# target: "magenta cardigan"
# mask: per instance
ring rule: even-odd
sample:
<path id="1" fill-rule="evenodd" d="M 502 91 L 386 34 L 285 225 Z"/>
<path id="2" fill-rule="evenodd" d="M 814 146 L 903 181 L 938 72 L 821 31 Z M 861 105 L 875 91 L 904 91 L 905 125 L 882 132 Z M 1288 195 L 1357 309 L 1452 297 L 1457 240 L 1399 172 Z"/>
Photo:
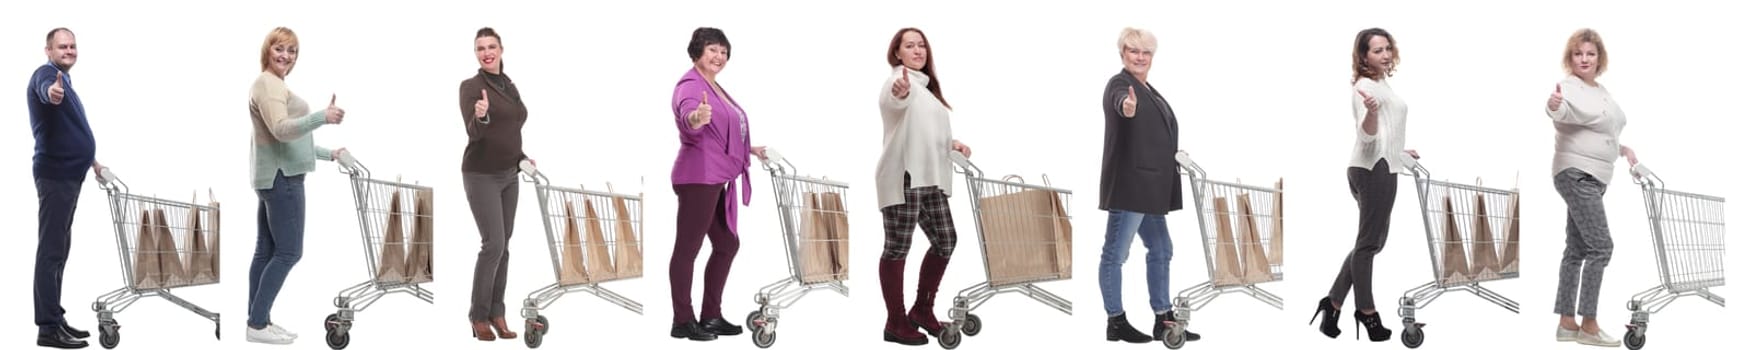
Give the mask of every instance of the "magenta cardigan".
<path id="1" fill-rule="evenodd" d="M 726 216 L 725 220 L 732 233 L 737 233 L 737 198 L 742 205 L 750 204 L 752 191 L 749 179 L 751 131 L 747 132 L 745 113 L 730 96 L 718 96 L 710 85 L 696 69 L 688 69 L 676 86 L 672 100 L 673 112 L 681 143 L 671 175 L 672 184 L 727 184 L 724 212 Z M 687 122 L 687 115 L 697 108 L 702 93 L 710 95 L 708 103 L 712 106 L 711 123 L 697 129 L 692 129 Z M 741 183 L 739 187 L 734 183 L 738 177 Z"/>

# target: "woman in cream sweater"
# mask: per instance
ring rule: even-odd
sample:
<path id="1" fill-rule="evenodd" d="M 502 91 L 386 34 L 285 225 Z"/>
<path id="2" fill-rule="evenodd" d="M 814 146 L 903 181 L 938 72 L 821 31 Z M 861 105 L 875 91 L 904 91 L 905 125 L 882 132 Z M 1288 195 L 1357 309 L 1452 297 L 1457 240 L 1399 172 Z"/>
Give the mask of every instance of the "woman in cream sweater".
<path id="1" fill-rule="evenodd" d="M 947 200 L 953 172 L 948 152 L 959 152 L 970 158 L 970 148 L 953 138 L 949 116 L 952 108 L 942 97 L 927 39 L 918 28 L 903 28 L 895 34 L 887 51 L 887 59 L 894 72 L 886 81 L 879 100 L 884 129 L 884 142 L 876 173 L 877 195 L 884 221 L 885 245 L 878 265 L 882 292 L 887 313 L 883 340 L 908 345 L 926 345 L 929 339 L 917 330 L 920 326 L 929 334 L 938 336 L 945 330 L 932 311 L 937 289 L 954 249 L 957 236 Z M 921 266 L 915 303 L 908 314 L 903 303 L 904 268 L 914 229 L 920 225 L 931 244 Z"/>
<path id="2" fill-rule="evenodd" d="M 1567 204 L 1566 246 L 1561 261 L 1555 311 L 1560 316 L 1557 334 L 1557 341 L 1574 341 L 1581 344 L 1614 347 L 1621 343 L 1599 328 L 1597 320 L 1597 304 L 1604 272 L 1614 249 L 1601 199 L 1614 173 L 1614 164 L 1619 156 L 1627 158 L 1631 167 L 1638 162 L 1632 149 L 1619 143 L 1619 136 L 1626 123 L 1624 114 L 1606 89 L 1594 80 L 1607 69 L 1608 57 L 1599 34 L 1591 29 L 1580 29 L 1571 35 L 1564 51 L 1563 67 L 1570 76 L 1557 84 L 1544 109 L 1557 131 L 1553 163 L 1554 186 Z M 1586 317 L 1583 323 L 1576 323 L 1575 314 Z"/>

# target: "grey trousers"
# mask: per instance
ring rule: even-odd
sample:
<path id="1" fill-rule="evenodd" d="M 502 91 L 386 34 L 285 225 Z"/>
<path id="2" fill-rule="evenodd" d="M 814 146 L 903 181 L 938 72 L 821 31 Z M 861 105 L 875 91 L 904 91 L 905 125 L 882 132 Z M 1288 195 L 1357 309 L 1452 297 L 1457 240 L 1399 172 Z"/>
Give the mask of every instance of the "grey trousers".
<path id="1" fill-rule="evenodd" d="M 1381 158 L 1371 170 L 1354 167 L 1347 169 L 1351 192 L 1359 208 L 1359 227 L 1355 245 L 1344 261 L 1328 295 L 1332 302 L 1340 304 L 1353 286 L 1357 310 L 1375 309 L 1372 289 L 1374 257 L 1384 248 L 1388 236 L 1390 222 L 1398 186 L 1397 175 L 1390 172 L 1388 164 Z"/>
<path id="2" fill-rule="evenodd" d="M 1555 188 L 1567 204 L 1566 244 L 1559 271 L 1559 281 L 1554 312 L 1566 316 L 1578 315 L 1592 317 L 1597 315 L 1597 305 L 1604 272 L 1612 256 L 1613 246 L 1602 201 L 1607 185 L 1591 175 L 1574 168 L 1568 168 L 1558 173 L 1554 180 Z"/>
<path id="3" fill-rule="evenodd" d="M 463 173 L 464 190 L 481 237 L 481 248 L 474 271 L 469 317 L 471 321 L 484 321 L 504 316 L 506 309 L 504 302 L 509 258 L 507 241 L 513 233 L 515 213 L 518 201 L 518 186 L 517 171 L 513 169 L 498 173 Z"/>

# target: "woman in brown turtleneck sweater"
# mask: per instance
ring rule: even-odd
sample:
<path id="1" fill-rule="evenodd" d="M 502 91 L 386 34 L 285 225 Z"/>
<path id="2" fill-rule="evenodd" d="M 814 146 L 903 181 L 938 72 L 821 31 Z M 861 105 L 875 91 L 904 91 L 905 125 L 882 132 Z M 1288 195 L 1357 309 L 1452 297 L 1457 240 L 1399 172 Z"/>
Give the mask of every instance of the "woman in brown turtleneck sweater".
<path id="1" fill-rule="evenodd" d="M 475 267 L 469 316 L 474 336 L 481 341 L 516 338 L 516 334 L 510 330 L 504 318 L 505 310 L 504 297 L 509 258 L 507 242 L 512 233 L 518 196 L 518 163 L 529 158 L 523 153 L 521 131 L 526 120 L 527 113 L 515 84 L 503 73 L 501 60 L 502 48 L 498 34 L 492 28 L 482 28 L 476 34 L 474 49 L 480 68 L 478 74 L 460 83 L 460 109 L 469 140 L 464 152 L 462 167 L 464 189 L 482 239 L 482 246 Z"/>

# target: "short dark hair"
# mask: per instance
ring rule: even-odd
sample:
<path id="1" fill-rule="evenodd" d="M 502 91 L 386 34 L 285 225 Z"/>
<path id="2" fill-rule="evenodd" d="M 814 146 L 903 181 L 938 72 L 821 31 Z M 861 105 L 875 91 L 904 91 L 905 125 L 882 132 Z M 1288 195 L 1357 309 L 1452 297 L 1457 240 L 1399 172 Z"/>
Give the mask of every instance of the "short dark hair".
<path id="1" fill-rule="evenodd" d="M 52 45 L 53 39 L 56 34 L 61 32 L 65 32 L 70 35 L 75 35 L 69 28 L 63 27 L 59 27 L 53 29 L 49 31 L 45 38 L 45 46 Z"/>
<path id="2" fill-rule="evenodd" d="M 724 54 L 726 59 L 730 58 L 731 46 L 724 33 L 720 29 L 709 27 L 700 27 L 693 31 L 692 36 L 687 48 L 687 51 L 691 60 L 696 61 L 703 55 L 705 47 L 715 44 L 724 46 Z"/>

